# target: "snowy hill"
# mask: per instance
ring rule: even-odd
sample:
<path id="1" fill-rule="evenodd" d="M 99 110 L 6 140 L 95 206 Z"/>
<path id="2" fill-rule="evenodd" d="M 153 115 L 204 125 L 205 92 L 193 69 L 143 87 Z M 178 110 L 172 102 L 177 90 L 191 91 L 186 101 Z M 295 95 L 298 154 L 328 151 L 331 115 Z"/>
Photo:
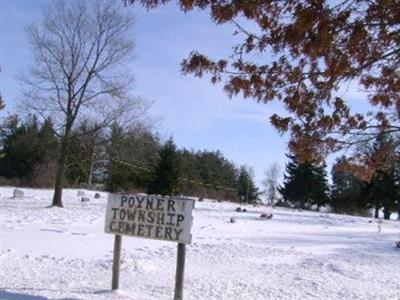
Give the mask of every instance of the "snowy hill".
<path id="1" fill-rule="evenodd" d="M 374 219 L 281 209 L 269 209 L 274 215 L 273 220 L 260 220 L 259 215 L 267 208 L 248 206 L 245 213 L 235 212 L 236 204 L 206 201 L 197 203 L 194 213 L 193 242 L 187 248 L 184 293 L 184 299 L 250 299 L 400 299 L 400 251 L 394 248 L 395 241 L 400 239 L 400 223 L 395 221 L 384 221 L 380 234 Z M 24 199 L 11 199 L 13 188 L 0 188 L 1 225 L 0 268 L 0 299 L 135 299 L 140 300 L 155 299 L 172 299 L 175 277 L 176 243 L 127 237 L 122 238 L 121 291 L 114 293 L 110 291 L 113 241 L 113 236 L 104 232 L 106 193 L 100 193 L 102 198 L 94 199 L 94 192 L 85 191 L 91 202 L 81 202 L 75 190 L 64 190 L 64 209 L 50 207 L 52 193 L 48 190 L 24 189 L 25 195 Z M 235 217 L 237 222 L 233 224 L 229 222 L 230 217 Z"/>

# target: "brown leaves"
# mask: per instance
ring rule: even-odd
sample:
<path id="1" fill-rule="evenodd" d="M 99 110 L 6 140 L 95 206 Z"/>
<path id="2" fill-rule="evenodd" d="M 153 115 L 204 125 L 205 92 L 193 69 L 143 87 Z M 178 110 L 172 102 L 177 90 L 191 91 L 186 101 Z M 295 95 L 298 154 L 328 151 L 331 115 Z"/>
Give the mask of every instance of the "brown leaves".
<path id="1" fill-rule="evenodd" d="M 214 63 L 209 59 L 205 56 L 196 52 L 192 52 L 190 55 L 189 59 L 186 59 L 182 62 L 181 67 L 181 71 L 185 74 L 192 73 L 197 77 L 202 77 L 205 69 L 209 70 L 213 69 L 215 74 L 216 68 L 216 66 L 221 66 L 219 65 Z"/>
<path id="2" fill-rule="evenodd" d="M 375 147 L 370 145 L 361 149 L 360 147 L 357 151 L 342 167 L 343 169 L 348 170 L 352 172 L 358 177 L 366 181 L 370 181 L 374 174 L 375 174 L 379 171 L 388 173 L 393 171 L 393 167 L 400 162 L 400 157 L 398 153 L 396 153 L 396 144 L 389 140 L 383 142 L 381 141 L 377 144 L 375 141 Z M 378 136 L 378 141 L 380 138 Z"/>
<path id="3" fill-rule="evenodd" d="M 210 75 L 212 83 L 224 82 L 224 90 L 230 97 L 238 94 L 264 102 L 281 101 L 289 112 L 290 118 L 274 114 L 271 118 L 271 123 L 280 133 L 290 131 L 292 140 L 290 144 L 291 149 L 302 153 L 331 151 L 342 147 L 347 135 L 366 130 L 373 125 L 388 128 L 393 124 L 398 125 L 400 121 L 400 2 L 396 0 L 360 0 L 352 1 L 298 0 L 277 1 L 271 0 L 178 0 L 181 10 L 188 11 L 197 8 L 210 10 L 211 17 L 216 24 L 234 22 L 238 28 L 238 35 L 244 38 L 235 46 L 231 56 L 217 60 L 209 58 L 194 51 L 182 64 L 182 72 L 200 77 L 206 74 Z M 370 118 L 350 111 L 350 103 L 345 98 L 333 98 L 337 89 L 348 82 L 359 82 L 359 88 L 366 90 L 365 104 L 370 104 Z M 126 0 L 131 3 L 139 2 L 149 8 L 165 3 L 168 0 Z M 240 16 L 250 20 L 256 28 L 256 32 L 249 32 L 240 26 Z M 264 60 L 253 61 L 254 56 L 265 57 Z M 393 117 L 392 111 L 397 111 L 396 118 Z"/>
<path id="4" fill-rule="evenodd" d="M 270 118 L 271 123 L 281 134 L 287 132 L 289 128 L 289 125 L 292 120 L 290 117 L 283 118 L 278 116 L 277 114 L 273 114 Z"/>

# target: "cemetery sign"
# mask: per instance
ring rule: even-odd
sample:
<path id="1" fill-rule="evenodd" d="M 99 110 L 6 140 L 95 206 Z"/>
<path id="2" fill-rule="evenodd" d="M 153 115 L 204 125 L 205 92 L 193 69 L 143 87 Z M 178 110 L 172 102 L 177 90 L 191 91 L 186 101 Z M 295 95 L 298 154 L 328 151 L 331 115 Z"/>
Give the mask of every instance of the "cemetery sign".
<path id="1" fill-rule="evenodd" d="M 191 240 L 192 212 L 195 200 L 183 198 L 166 198 L 154 196 L 140 195 L 120 195 L 110 194 L 108 200 L 106 213 L 105 232 L 120 235 L 125 235 L 153 239 L 171 241 L 186 244 L 190 244 Z"/>
<path id="2" fill-rule="evenodd" d="M 191 243 L 191 234 L 190 232 L 193 220 L 192 211 L 194 207 L 194 200 L 185 198 L 167 197 L 140 195 L 123 195 L 109 194 L 106 211 L 105 232 L 110 233 L 115 235 L 114 242 L 114 252 L 112 276 L 112 289 L 119 289 L 119 281 L 122 235 L 161 240 L 178 242 L 174 300 L 183 300 L 183 285 L 185 261 L 186 245 Z"/>

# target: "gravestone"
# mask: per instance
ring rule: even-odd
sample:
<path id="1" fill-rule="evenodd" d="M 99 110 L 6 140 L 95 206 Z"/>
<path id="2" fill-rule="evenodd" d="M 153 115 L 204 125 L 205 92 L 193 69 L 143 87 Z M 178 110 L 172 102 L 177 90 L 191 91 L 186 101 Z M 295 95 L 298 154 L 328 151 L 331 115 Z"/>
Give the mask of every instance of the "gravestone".
<path id="1" fill-rule="evenodd" d="M 94 197 L 95 199 L 99 199 L 101 196 L 99 193 L 95 193 Z"/>
<path id="2" fill-rule="evenodd" d="M 90 202 L 90 198 L 84 197 L 82 197 L 81 200 L 81 202 Z"/>
<path id="3" fill-rule="evenodd" d="M 85 196 L 85 192 L 81 190 L 78 190 L 77 195 L 79 197 Z"/>
<path id="4" fill-rule="evenodd" d="M 13 193 L 13 198 L 22 198 L 24 197 L 24 193 L 23 191 L 19 189 L 15 189 Z"/>
<path id="5" fill-rule="evenodd" d="M 260 217 L 260 218 L 265 219 L 272 219 L 273 215 L 274 214 L 267 212 L 265 212 L 261 214 Z"/>

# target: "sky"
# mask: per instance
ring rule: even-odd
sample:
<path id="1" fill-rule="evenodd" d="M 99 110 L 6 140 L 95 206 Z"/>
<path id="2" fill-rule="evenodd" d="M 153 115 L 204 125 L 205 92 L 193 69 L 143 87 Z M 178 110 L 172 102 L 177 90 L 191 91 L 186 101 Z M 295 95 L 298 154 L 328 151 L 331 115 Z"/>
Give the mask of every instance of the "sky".
<path id="1" fill-rule="evenodd" d="M 222 85 L 212 85 L 208 79 L 182 75 L 179 69 L 180 62 L 193 50 L 197 50 L 214 58 L 222 58 L 230 54 L 234 43 L 233 25 L 216 26 L 205 11 L 196 11 L 184 14 L 173 4 L 149 11 L 137 6 L 124 8 L 133 11 L 136 19 L 132 32 L 135 40 L 135 60 L 128 66 L 132 70 L 135 77 L 134 93 L 154 102 L 150 113 L 161 120 L 157 128 L 162 138 L 172 136 L 179 147 L 198 150 L 219 150 L 230 160 L 239 165 L 246 165 L 253 168 L 257 185 L 263 180 L 263 172 L 271 163 L 278 162 L 283 170 L 286 159 L 288 137 L 279 135 L 269 122 L 269 116 L 276 112 L 282 112 L 282 108 L 276 103 L 262 104 L 250 99 L 235 98 L 230 99 L 224 94 Z M 14 113 L 20 92 L 20 85 L 16 76 L 33 63 L 25 29 L 32 22 L 40 23 L 43 6 L 49 1 L 35 0 L 0 0 L 0 64 L 2 69 L 0 80 L 1 92 L 6 103 L 6 113 Z"/>

